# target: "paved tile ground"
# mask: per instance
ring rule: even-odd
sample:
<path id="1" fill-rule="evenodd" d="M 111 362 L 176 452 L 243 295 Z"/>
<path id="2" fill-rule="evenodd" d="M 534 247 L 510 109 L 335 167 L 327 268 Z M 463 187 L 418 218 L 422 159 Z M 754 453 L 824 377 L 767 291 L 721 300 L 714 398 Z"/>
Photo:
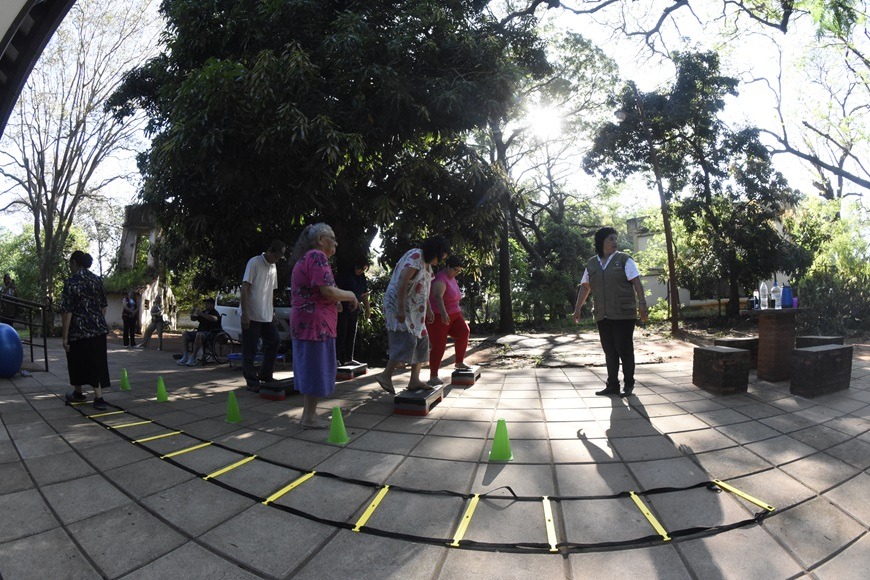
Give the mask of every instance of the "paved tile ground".
<path id="1" fill-rule="evenodd" d="M 638 337 L 637 396 L 622 400 L 594 396 L 602 386 L 602 361 L 593 338 L 583 336 L 516 336 L 505 339 L 506 348 L 544 354 L 563 366 L 532 369 L 485 369 L 476 385 L 456 388 L 425 418 L 394 415 L 390 398 L 367 375 L 341 384 L 321 409 L 326 418 L 333 406 L 341 407 L 350 442 L 343 446 L 328 444 L 326 432 L 300 429 L 301 396 L 270 403 L 243 389 L 239 369 L 178 367 L 167 353 L 110 347 L 110 366 L 116 385 L 105 399 L 126 412 L 90 419 L 92 406 L 65 407 L 61 398 L 69 388 L 59 342 L 50 343 L 50 371 L 0 382 L 0 576 L 8 580 L 39 578 L 676 578 L 865 578 L 870 562 L 870 348 L 856 346 L 850 390 L 811 400 L 790 396 L 787 383 L 768 383 L 751 376 L 749 393 L 718 398 L 691 386 L 691 345 Z M 777 508 L 764 522 L 717 533 L 563 554 L 456 549 L 434 541 L 452 539 L 470 502 L 454 495 L 416 493 L 435 489 L 482 495 L 464 537 L 475 542 L 547 545 L 548 535 L 541 496 L 562 498 L 550 503 L 557 542 L 593 544 L 655 537 L 656 533 L 630 497 L 605 498 L 618 492 L 689 486 L 717 478 Z M 715 493 L 703 487 L 645 497 L 642 502 L 668 532 L 736 523 L 751 518 L 760 509 L 731 493 Z M 432 540 L 426 543 L 353 532 L 320 521 L 357 523 L 384 483 L 392 486 L 368 521 L 368 527 Z M 489 463 L 497 419 L 506 419 L 514 459 L 509 463 Z M 318 473 L 268 506 L 260 502 L 310 470 Z M 244 421 L 234 425 L 225 421 L 228 393 L 235 392 Z M 207 481 L 201 477 L 252 455 L 257 458 Z M 164 378 L 170 401 L 156 402 L 157 377 Z M 121 368 L 128 370 L 132 391 L 119 391 Z M 213 444 L 166 459 L 159 458 L 204 442 Z M 515 500 L 505 486 L 519 496 L 539 498 L 533 502 Z M 299 517 L 296 509 L 322 521 Z"/>

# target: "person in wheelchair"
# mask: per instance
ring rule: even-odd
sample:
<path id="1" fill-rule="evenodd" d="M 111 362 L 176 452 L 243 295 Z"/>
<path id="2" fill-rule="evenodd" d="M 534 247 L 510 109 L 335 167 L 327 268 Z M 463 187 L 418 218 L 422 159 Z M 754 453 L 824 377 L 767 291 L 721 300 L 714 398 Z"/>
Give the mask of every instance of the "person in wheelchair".
<path id="1" fill-rule="evenodd" d="M 195 307 L 191 312 L 191 320 L 199 322 L 196 330 L 186 331 L 182 334 L 183 340 L 183 350 L 182 357 L 178 362 L 179 365 L 196 366 L 197 362 L 197 357 L 196 355 L 202 346 L 204 341 L 211 332 L 221 331 L 220 315 L 215 308 L 215 300 L 212 298 L 205 298 L 203 308 Z"/>

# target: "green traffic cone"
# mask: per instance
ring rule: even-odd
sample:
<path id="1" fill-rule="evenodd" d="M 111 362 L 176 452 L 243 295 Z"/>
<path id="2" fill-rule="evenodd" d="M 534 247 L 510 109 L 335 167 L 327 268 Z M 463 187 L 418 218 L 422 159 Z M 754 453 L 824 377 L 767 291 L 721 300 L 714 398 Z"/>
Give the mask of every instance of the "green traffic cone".
<path id="1" fill-rule="evenodd" d="M 499 419 L 497 425 L 493 444 L 489 456 L 489 461 L 512 461 L 512 454 L 505 419 Z"/>
<path id="2" fill-rule="evenodd" d="M 129 383 L 128 374 L 126 369 L 122 369 L 121 383 L 120 390 L 123 391 L 132 391 Z"/>
<path id="3" fill-rule="evenodd" d="M 235 393 L 231 391 L 228 397 L 226 422 L 231 423 L 238 423 L 243 422 L 235 394 Z"/>
<path id="4" fill-rule="evenodd" d="M 328 442 L 333 444 L 344 445 L 349 441 L 344 424 L 340 408 L 336 406 L 333 409 L 330 428 L 330 432 Z"/>
<path id="5" fill-rule="evenodd" d="M 162 376 L 158 377 L 157 392 L 157 402 L 168 402 L 168 397 L 165 385 Z"/>

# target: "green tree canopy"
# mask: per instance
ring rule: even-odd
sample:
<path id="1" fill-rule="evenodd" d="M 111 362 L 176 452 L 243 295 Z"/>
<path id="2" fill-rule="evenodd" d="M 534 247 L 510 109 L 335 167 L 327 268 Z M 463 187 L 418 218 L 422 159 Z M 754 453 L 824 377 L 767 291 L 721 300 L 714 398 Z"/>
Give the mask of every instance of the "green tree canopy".
<path id="1" fill-rule="evenodd" d="M 500 23 L 487 12 L 487 0 L 413 1 L 213 0 L 165 0 L 161 10 L 167 22 L 164 52 L 131 74 L 109 104 L 120 117 L 144 109 L 154 138 L 151 149 L 139 160 L 144 179 L 143 197 L 166 227 L 166 244 L 158 251 L 172 266 L 198 258 L 201 273 L 214 284 L 237 280 L 245 260 L 277 236 L 291 244 L 303 223 L 322 220 L 332 224 L 339 237 L 339 258 L 366 251 L 378 228 L 384 229 L 384 238 L 407 241 L 433 233 L 449 233 L 469 244 L 493 245 L 492 231 L 501 210 L 489 200 L 500 178 L 466 145 L 464 134 L 498 116 L 513 100 L 516 81 L 529 71 L 547 71 L 546 59 L 531 16 Z"/>

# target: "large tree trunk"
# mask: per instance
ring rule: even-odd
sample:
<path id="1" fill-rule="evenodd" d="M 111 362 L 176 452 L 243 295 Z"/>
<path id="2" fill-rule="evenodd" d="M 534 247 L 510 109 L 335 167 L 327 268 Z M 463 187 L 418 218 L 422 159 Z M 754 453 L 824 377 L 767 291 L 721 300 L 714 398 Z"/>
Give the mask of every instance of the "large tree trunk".
<path id="1" fill-rule="evenodd" d="M 506 215 L 500 236 L 499 249 L 499 286 L 500 308 L 499 331 L 507 334 L 515 332 L 515 324 L 513 318 L 510 267 L 509 223 Z"/>

